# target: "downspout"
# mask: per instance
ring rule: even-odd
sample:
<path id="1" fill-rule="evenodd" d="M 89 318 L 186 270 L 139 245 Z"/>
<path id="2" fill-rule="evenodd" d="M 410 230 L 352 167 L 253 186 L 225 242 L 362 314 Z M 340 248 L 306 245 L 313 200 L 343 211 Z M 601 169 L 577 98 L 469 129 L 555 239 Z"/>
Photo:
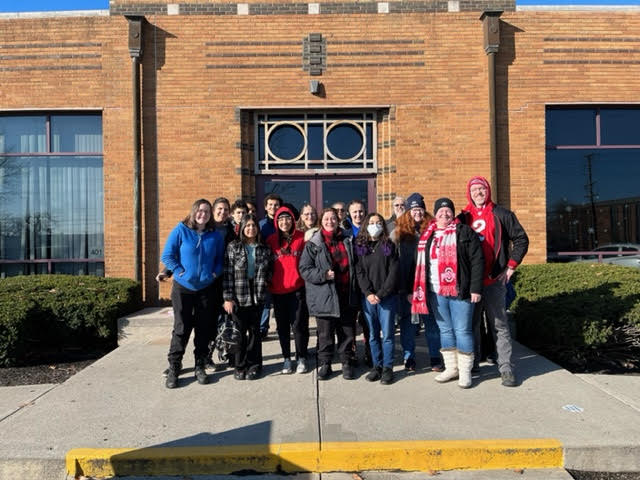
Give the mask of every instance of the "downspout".
<path id="1" fill-rule="evenodd" d="M 142 282 L 142 255 L 141 202 L 141 98 L 140 71 L 140 63 L 143 53 L 143 24 L 145 20 L 145 16 L 130 16 L 125 16 L 129 24 L 129 32 L 128 39 L 130 56 L 132 60 L 132 119 L 133 157 L 133 221 L 134 243 L 134 278 L 136 282 Z"/>
<path id="2" fill-rule="evenodd" d="M 492 190 L 492 195 L 495 201 L 499 201 L 498 169 L 497 162 L 497 129 L 496 106 L 496 83 L 495 58 L 499 50 L 500 42 L 500 22 L 499 18 L 503 11 L 501 10 L 485 10 L 479 19 L 483 22 L 484 42 L 484 48 L 488 58 L 489 109 L 489 131 L 490 153 L 490 182 Z"/>

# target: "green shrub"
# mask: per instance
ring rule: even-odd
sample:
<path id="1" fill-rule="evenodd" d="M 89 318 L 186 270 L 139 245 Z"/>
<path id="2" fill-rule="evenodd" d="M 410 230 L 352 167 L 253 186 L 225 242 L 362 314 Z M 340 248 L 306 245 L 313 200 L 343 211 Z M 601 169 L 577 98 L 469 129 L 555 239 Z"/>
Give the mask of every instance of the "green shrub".
<path id="1" fill-rule="evenodd" d="M 141 308 L 141 292 L 139 284 L 129 279 L 107 278 L 88 276 L 50 275 L 12 277 L 0 280 L 0 366 L 18 365 L 26 362 L 30 354 L 36 350 L 74 348 L 90 349 L 98 347 L 115 347 L 117 340 L 117 318 Z"/>
<path id="2" fill-rule="evenodd" d="M 514 313 L 519 341 L 563 364 L 572 366 L 574 370 L 588 369 L 590 363 L 614 346 L 620 351 L 627 342 L 630 348 L 633 343 L 628 337 L 633 332 L 640 332 L 640 269 L 601 264 L 579 263 L 561 264 L 524 265 L 518 268 L 514 281 L 517 297 L 511 309 Z"/>

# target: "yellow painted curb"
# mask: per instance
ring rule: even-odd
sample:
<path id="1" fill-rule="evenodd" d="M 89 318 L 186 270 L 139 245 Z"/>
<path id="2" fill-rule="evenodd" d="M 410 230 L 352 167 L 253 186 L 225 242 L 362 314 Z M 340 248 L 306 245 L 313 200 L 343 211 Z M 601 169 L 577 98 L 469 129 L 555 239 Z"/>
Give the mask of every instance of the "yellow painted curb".
<path id="1" fill-rule="evenodd" d="M 298 443 L 230 446 L 192 447 L 156 447 L 136 449 L 75 449 L 68 452 L 66 458 L 67 473 L 72 476 L 106 477 L 118 475 L 185 475 L 228 474 L 244 470 L 259 472 L 315 472 L 379 470 L 416 471 L 432 471 L 462 469 L 557 468 L 564 466 L 562 443 L 554 439 L 489 439 L 483 440 L 357 442 Z"/>

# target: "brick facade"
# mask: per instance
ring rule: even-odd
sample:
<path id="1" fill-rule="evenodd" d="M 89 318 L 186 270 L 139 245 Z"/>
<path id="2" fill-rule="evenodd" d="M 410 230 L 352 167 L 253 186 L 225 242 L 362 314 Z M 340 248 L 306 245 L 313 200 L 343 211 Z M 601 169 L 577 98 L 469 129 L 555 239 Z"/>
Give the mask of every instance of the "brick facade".
<path id="1" fill-rule="evenodd" d="M 516 11 L 510 2 L 459 2 L 459 11 L 449 12 L 451 2 L 389 2 L 389 13 L 378 13 L 377 3 L 358 3 L 358 12 L 337 8 L 338 2 L 321 3 L 319 15 L 308 14 L 308 5 L 280 2 L 262 11 L 258 2 L 249 2 L 248 15 L 238 15 L 238 5 L 209 2 L 179 4 L 180 15 L 168 15 L 167 3 L 111 1 L 111 16 L 0 19 L 0 110 L 94 109 L 103 112 L 105 205 L 105 255 L 107 276 L 133 277 L 132 158 L 132 65 L 127 46 L 128 24 L 122 13 L 146 14 L 144 57 L 142 63 L 144 281 L 148 301 L 168 296 L 168 290 L 158 291 L 153 279 L 158 269 L 159 252 L 170 229 L 185 215 L 194 199 L 222 196 L 254 198 L 252 111 L 274 107 L 317 108 L 379 106 L 377 208 L 389 215 L 393 195 L 422 191 L 430 211 L 434 198 L 450 195 L 459 209 L 466 203 L 464 188 L 469 176 L 480 174 L 490 177 L 489 149 L 488 61 L 483 47 L 482 8 L 502 8 L 500 48 L 496 58 L 498 200 L 514 210 L 530 235 L 529 263 L 546 261 L 545 174 L 545 105 L 561 103 L 633 103 L 640 95 L 640 13 L 617 11 Z M 321 74 L 312 75 L 305 61 L 305 40 L 313 33 L 321 33 L 326 49 Z M 324 89 L 322 97 L 309 94 L 309 79 L 319 79 Z M 198 5 L 214 7 L 218 10 L 189 11 Z"/>

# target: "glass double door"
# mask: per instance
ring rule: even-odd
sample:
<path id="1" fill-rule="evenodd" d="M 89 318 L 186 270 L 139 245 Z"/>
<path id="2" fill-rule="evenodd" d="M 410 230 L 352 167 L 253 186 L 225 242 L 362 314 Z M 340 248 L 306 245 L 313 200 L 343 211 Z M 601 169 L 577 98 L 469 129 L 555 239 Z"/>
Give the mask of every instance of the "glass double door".
<path id="1" fill-rule="evenodd" d="M 336 202 L 341 201 L 347 204 L 353 199 L 363 201 L 367 210 L 375 209 L 376 203 L 376 191 L 375 176 L 337 176 L 310 176 L 306 177 L 286 176 L 270 176 L 258 177 L 256 188 L 259 215 L 264 216 L 263 200 L 266 195 L 273 193 L 280 195 L 285 203 L 289 203 L 299 209 L 305 203 L 310 203 L 320 211 L 324 208 L 329 207 Z"/>

